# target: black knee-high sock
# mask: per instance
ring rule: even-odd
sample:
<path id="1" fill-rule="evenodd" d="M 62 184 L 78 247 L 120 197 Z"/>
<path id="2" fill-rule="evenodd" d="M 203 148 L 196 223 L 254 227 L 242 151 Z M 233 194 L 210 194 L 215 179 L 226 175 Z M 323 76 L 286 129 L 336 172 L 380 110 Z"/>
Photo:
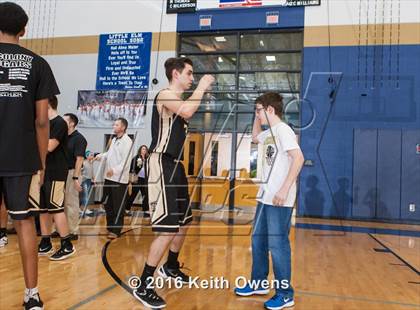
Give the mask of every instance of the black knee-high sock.
<path id="1" fill-rule="evenodd" d="M 169 250 L 167 262 L 167 267 L 170 269 L 177 269 L 179 268 L 179 264 L 178 259 L 179 253 L 173 252 L 170 250 Z"/>
<path id="2" fill-rule="evenodd" d="M 144 286 L 149 282 L 147 281 L 151 276 L 152 278 L 156 269 L 156 266 L 150 266 L 146 263 L 144 267 L 143 272 L 140 279 L 141 281 L 141 286 Z"/>

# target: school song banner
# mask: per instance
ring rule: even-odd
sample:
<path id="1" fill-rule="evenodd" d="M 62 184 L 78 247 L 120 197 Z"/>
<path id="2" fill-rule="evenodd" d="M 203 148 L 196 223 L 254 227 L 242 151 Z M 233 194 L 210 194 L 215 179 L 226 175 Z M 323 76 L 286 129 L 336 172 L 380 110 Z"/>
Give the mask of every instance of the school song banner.
<path id="1" fill-rule="evenodd" d="M 148 32 L 143 33 L 138 32 L 134 33 L 124 33 L 104 34 L 100 34 L 97 72 L 96 90 L 147 90 L 149 85 L 150 62 L 151 52 L 152 33 Z"/>

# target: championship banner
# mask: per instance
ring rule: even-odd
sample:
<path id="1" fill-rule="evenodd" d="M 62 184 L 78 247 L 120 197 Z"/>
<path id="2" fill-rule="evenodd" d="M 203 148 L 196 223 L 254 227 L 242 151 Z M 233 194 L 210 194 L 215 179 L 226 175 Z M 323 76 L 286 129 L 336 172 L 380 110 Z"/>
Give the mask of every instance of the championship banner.
<path id="1" fill-rule="evenodd" d="M 184 13 L 195 12 L 196 8 L 196 1 L 198 0 L 167 0 L 167 6 L 166 13 L 169 14 L 180 13 Z"/>
<path id="2" fill-rule="evenodd" d="M 321 0 L 197 0 L 197 10 L 224 8 L 243 8 L 252 7 L 275 6 L 285 6 L 289 7 L 302 6 L 318 6 L 321 4 Z"/>

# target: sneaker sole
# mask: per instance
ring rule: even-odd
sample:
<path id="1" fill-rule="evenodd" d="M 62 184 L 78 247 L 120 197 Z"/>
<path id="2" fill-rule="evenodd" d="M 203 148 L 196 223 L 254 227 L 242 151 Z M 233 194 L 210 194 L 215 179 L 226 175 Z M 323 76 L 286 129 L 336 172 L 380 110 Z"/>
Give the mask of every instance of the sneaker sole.
<path id="1" fill-rule="evenodd" d="M 278 310 L 294 306 L 295 305 L 294 301 L 290 301 L 292 302 L 289 302 L 283 305 L 284 306 L 276 307 L 269 307 L 265 305 L 263 306 L 267 309 L 272 310 Z"/>
<path id="2" fill-rule="evenodd" d="M 44 308 L 43 307 L 35 306 L 36 307 L 32 307 L 31 310 L 43 310 Z M 24 310 L 26 310 L 24 306 L 23 309 Z"/>
<path id="3" fill-rule="evenodd" d="M 73 252 L 59 258 L 52 258 L 50 255 L 49 259 L 53 261 L 57 261 L 64 260 L 72 256 L 76 253 L 76 249 L 74 249 Z"/>
<path id="4" fill-rule="evenodd" d="M 171 276 L 166 274 L 163 268 L 163 266 L 161 266 L 158 270 L 157 272 L 159 276 L 160 276 L 164 279 L 168 279 L 169 278 L 173 281 L 177 281 L 175 280 L 177 279 Z M 182 281 L 182 283 L 187 284 L 190 282 L 188 281 L 189 282 Z"/>
<path id="5" fill-rule="evenodd" d="M 239 296 L 244 296 L 261 295 L 265 295 L 269 294 L 270 291 L 267 288 L 267 290 L 251 291 L 253 292 L 245 293 L 240 293 L 235 291 L 235 294 Z"/>
<path id="6" fill-rule="evenodd" d="M 157 306 L 153 306 L 144 301 L 137 295 L 136 295 L 134 291 L 132 292 L 134 293 L 132 293 L 134 297 L 138 300 L 146 307 L 153 309 L 159 309 L 164 308 L 166 307 L 166 303 L 165 305 Z"/>

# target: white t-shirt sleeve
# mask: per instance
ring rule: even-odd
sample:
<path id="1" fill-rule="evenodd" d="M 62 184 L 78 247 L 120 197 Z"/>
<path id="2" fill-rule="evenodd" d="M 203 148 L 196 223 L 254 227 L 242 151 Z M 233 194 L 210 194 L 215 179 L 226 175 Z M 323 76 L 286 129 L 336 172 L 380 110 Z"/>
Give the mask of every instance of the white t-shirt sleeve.
<path id="1" fill-rule="evenodd" d="M 299 145 L 298 145 L 296 136 L 292 129 L 287 125 L 285 123 L 284 126 L 278 126 L 277 131 L 277 136 L 282 146 L 284 152 L 295 149 L 300 149 Z"/>

